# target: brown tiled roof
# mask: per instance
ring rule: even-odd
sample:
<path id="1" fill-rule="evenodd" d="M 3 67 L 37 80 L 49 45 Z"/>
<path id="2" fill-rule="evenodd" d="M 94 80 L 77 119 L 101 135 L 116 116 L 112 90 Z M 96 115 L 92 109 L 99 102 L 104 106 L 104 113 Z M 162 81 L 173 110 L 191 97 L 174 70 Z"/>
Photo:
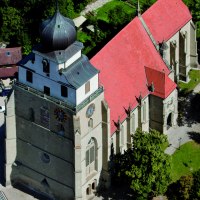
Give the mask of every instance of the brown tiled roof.
<path id="1" fill-rule="evenodd" d="M 18 67 L 16 66 L 13 67 L 1 68 L 0 69 L 0 78 L 11 78 L 15 76 L 15 75 L 18 71 Z"/>
<path id="2" fill-rule="evenodd" d="M 14 65 L 22 59 L 21 47 L 16 47 L 14 48 L 0 48 L 0 66 L 3 65 Z"/>

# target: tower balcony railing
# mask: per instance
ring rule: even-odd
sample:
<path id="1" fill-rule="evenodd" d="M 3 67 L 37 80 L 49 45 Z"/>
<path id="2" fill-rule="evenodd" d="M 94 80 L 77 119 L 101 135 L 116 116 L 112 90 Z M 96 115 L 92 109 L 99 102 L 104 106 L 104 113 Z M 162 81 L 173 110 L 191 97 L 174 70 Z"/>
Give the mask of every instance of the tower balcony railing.
<path id="1" fill-rule="evenodd" d="M 34 94 L 40 97 L 48 100 L 52 102 L 62 106 L 75 113 L 79 111 L 92 101 L 102 93 L 104 89 L 103 90 L 103 86 L 101 86 L 87 98 L 82 102 L 78 105 L 75 105 L 69 102 L 66 102 L 54 97 L 50 96 L 47 95 L 40 91 L 26 85 L 17 81 L 14 83 L 14 87 L 17 87 L 26 91 L 32 94 Z"/>

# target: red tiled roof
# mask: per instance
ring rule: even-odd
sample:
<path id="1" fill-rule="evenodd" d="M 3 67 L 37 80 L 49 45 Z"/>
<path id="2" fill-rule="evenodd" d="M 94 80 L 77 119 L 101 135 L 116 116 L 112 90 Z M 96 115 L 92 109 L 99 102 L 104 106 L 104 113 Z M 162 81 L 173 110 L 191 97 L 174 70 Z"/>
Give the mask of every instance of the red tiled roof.
<path id="1" fill-rule="evenodd" d="M 158 69 L 154 69 L 147 67 L 145 67 L 146 76 L 149 87 L 153 82 L 154 88 L 154 92 L 151 93 L 154 95 L 160 97 L 164 99 L 167 98 L 176 87 L 177 85 L 169 78 L 165 72 L 157 70 Z"/>
<path id="2" fill-rule="evenodd" d="M 142 16 L 148 27 L 156 42 L 160 43 L 168 40 L 185 25 L 188 21 L 192 19 L 190 12 L 187 7 L 182 1 L 183 0 L 157 0 L 157 2 L 150 7 Z"/>
<path id="3" fill-rule="evenodd" d="M 0 65 L 14 65 L 22 59 L 21 47 L 17 47 L 13 48 L 0 48 Z"/>
<path id="4" fill-rule="evenodd" d="M 121 31 L 102 49 L 91 59 L 91 63 L 100 70 L 100 83 L 104 86 L 105 90 L 105 98 L 107 101 L 110 108 L 111 122 L 111 130 L 112 134 L 116 129 L 114 125 L 113 121 L 117 122 L 119 117 L 122 122 L 127 116 L 126 116 L 124 108 L 128 108 L 130 104 L 133 110 L 138 104 L 136 98 L 138 98 L 141 92 L 142 97 L 148 96 L 149 92 L 147 86 L 147 81 L 145 71 L 145 66 L 151 67 L 153 69 L 163 70 L 168 76 L 169 71 L 158 52 L 156 50 L 145 30 L 142 25 L 139 19 L 137 17 L 133 20 Z"/>
<path id="5" fill-rule="evenodd" d="M 18 67 L 16 66 L 13 67 L 1 68 L 0 69 L 0 78 L 5 78 L 14 77 L 16 72 L 18 72 Z"/>

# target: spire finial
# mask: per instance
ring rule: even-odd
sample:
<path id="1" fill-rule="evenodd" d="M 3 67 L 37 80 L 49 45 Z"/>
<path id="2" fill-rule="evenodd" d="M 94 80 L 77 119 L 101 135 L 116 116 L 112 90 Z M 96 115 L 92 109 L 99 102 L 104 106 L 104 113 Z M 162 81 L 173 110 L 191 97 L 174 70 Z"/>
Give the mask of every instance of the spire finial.
<path id="1" fill-rule="evenodd" d="M 141 16 L 140 4 L 139 0 L 138 1 L 138 6 L 137 10 L 138 12 L 138 16 Z"/>
<path id="2" fill-rule="evenodd" d="M 58 2 L 58 0 L 56 0 L 56 11 L 59 11 Z"/>

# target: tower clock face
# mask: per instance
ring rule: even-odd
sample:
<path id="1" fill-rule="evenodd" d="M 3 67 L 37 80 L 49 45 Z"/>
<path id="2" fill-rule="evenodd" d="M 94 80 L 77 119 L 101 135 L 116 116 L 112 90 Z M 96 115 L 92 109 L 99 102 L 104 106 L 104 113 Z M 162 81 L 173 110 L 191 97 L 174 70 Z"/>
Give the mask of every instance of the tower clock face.
<path id="1" fill-rule="evenodd" d="M 63 110 L 59 108 L 57 108 L 54 110 L 54 114 L 57 120 L 61 122 L 63 122 L 67 120 L 67 116 Z"/>
<path id="2" fill-rule="evenodd" d="M 87 109 L 86 113 L 86 117 L 90 118 L 93 114 L 95 110 L 95 104 L 93 103 L 92 105 L 91 103 Z"/>

